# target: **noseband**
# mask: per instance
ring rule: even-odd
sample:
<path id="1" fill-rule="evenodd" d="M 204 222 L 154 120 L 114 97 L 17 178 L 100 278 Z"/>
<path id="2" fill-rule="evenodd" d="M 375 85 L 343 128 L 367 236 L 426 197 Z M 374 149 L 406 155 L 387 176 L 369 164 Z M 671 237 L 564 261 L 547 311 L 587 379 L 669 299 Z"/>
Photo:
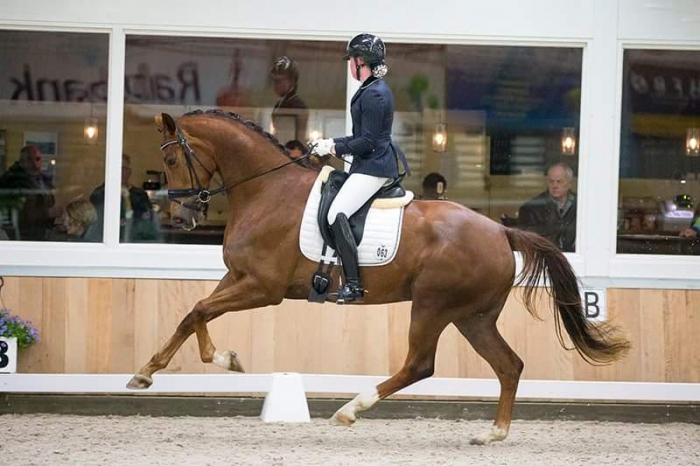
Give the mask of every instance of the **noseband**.
<path id="1" fill-rule="evenodd" d="M 168 147 L 176 144 L 180 146 L 183 150 L 188 169 L 190 179 L 192 187 L 188 189 L 168 189 L 168 199 L 179 204 L 183 207 L 192 210 L 198 211 L 201 204 L 207 204 L 213 196 L 226 191 L 247 182 L 307 158 L 311 155 L 313 147 L 305 155 L 263 172 L 228 185 L 223 185 L 211 191 L 203 187 L 198 177 L 193 162 L 197 162 L 212 179 L 213 175 L 199 159 L 189 144 L 180 127 L 176 125 L 176 139 L 165 143 L 160 146 L 160 150 L 163 151 Z M 180 198 L 196 196 L 196 204 L 180 201 Z"/>

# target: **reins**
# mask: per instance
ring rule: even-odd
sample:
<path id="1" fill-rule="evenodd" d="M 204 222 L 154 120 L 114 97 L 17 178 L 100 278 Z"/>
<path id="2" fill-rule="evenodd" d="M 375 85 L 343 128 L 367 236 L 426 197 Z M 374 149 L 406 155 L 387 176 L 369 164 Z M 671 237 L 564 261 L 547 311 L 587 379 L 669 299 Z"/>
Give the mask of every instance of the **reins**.
<path id="1" fill-rule="evenodd" d="M 188 143 L 180 127 L 176 127 L 177 139 L 165 143 L 160 146 L 161 151 L 174 144 L 179 145 L 183 150 L 191 180 L 192 188 L 186 189 L 168 189 L 168 196 L 169 199 L 191 210 L 197 210 L 198 207 L 178 200 L 185 197 L 197 196 L 197 203 L 207 204 L 213 196 L 229 190 L 248 182 L 308 158 L 316 144 L 311 145 L 309 149 L 305 155 L 282 164 L 234 183 L 226 185 L 222 185 L 213 190 L 204 189 L 201 184 L 194 168 L 193 160 L 197 162 L 212 179 L 213 175 L 199 159 Z"/>

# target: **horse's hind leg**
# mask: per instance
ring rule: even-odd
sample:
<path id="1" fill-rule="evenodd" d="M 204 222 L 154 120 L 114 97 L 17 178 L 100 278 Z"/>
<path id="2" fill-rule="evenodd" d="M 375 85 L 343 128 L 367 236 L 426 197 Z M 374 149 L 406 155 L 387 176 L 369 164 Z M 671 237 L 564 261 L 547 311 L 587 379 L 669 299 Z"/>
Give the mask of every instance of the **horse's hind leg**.
<path id="1" fill-rule="evenodd" d="M 485 445 L 495 441 L 504 440 L 508 435 L 519 378 L 524 366 L 522 361 L 501 336 L 496 326 L 496 321 L 503 306 L 503 303 L 487 312 L 474 315 L 453 323 L 467 339 L 479 355 L 485 359 L 494 370 L 499 380 L 501 388 L 496 417 L 494 424 L 489 431 L 472 439 L 470 443 Z"/>
<path id="2" fill-rule="evenodd" d="M 261 307 L 272 304 L 267 294 L 260 290 L 255 281 L 251 279 L 245 279 L 234 282 L 227 273 L 213 293 L 207 298 L 197 303 L 193 309 L 179 324 L 174 334 L 168 341 L 161 350 L 154 354 L 150 361 L 135 374 L 126 387 L 133 389 L 146 389 L 153 383 L 152 377 L 153 373 L 166 367 L 176 352 L 192 333 L 196 333 L 202 362 L 212 362 L 228 370 L 243 372 L 243 368 L 239 362 L 235 353 L 231 351 L 218 352 L 212 342 L 206 326 L 208 322 L 227 312 Z"/>
<path id="3" fill-rule="evenodd" d="M 416 320 L 415 302 L 412 311 L 412 320 L 409 331 L 409 349 L 407 358 L 402 369 L 390 378 L 379 385 L 371 392 L 361 394 L 346 404 L 333 415 L 331 422 L 337 425 L 351 426 L 355 421 L 357 413 L 368 409 L 379 401 L 404 388 L 418 381 L 432 376 L 434 372 L 434 363 L 438 340 L 440 335 L 448 323 L 439 321 L 437 317 L 424 315 L 422 320 Z"/>

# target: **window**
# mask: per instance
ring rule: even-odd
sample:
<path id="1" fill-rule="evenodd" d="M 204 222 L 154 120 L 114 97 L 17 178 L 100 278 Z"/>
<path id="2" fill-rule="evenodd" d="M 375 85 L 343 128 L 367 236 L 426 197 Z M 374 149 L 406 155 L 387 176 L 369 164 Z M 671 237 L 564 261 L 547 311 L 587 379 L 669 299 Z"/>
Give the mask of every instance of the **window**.
<path id="1" fill-rule="evenodd" d="M 158 149 L 161 139 L 154 125 L 154 116 L 166 112 L 177 117 L 191 110 L 217 108 L 236 113 L 255 122 L 274 135 L 282 145 L 295 140 L 305 143 L 312 138 L 345 134 L 347 64 L 342 59 L 345 43 L 337 42 L 143 36 L 127 36 L 123 149 L 126 168 L 122 171 L 123 193 L 121 242 L 221 244 L 229 207 L 225 196 L 215 196 L 208 206 L 205 221 L 193 230 L 187 231 L 170 225 L 167 181 L 163 175 L 162 156 Z M 221 182 L 215 178 L 212 187 Z"/>
<path id="2" fill-rule="evenodd" d="M 0 30 L 0 238 L 12 240 L 45 241 L 100 241 L 102 236 L 97 211 L 89 200 L 91 192 L 104 181 L 105 163 L 105 135 L 109 38 L 107 34 L 39 32 Z"/>
<path id="3" fill-rule="evenodd" d="M 700 159 L 699 155 L 700 127 L 700 51 L 640 50 L 625 50 L 624 57 L 621 124 L 617 252 L 640 254 L 700 254 L 699 225 L 697 221 L 700 204 Z"/>
<path id="4" fill-rule="evenodd" d="M 396 106 L 394 137 L 406 153 L 414 174 L 405 184 L 424 198 L 444 198 L 461 203 L 499 222 L 533 230 L 551 239 L 565 251 L 575 251 L 576 219 L 575 176 L 578 166 L 578 144 L 582 65 L 582 48 L 403 44 L 389 44 L 387 59 L 390 69 L 386 78 L 393 90 Z"/>

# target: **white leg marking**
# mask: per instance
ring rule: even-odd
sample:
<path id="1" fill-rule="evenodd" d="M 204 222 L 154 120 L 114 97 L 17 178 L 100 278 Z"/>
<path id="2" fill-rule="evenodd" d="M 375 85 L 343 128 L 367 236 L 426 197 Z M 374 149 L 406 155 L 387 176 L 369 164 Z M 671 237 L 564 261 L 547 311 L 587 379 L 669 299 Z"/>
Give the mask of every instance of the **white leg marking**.
<path id="1" fill-rule="evenodd" d="M 346 404 L 334 414 L 330 421 L 333 424 L 347 426 L 351 426 L 356 420 L 356 413 L 367 410 L 379 401 L 379 397 L 376 388 L 371 392 L 357 395 L 354 399 Z"/>
<path id="2" fill-rule="evenodd" d="M 213 362 L 216 365 L 228 370 L 231 365 L 231 352 L 227 351 L 222 352 L 217 350 L 214 355 Z"/>
<path id="3" fill-rule="evenodd" d="M 501 441 L 505 439 L 509 432 L 505 429 L 500 428 L 493 424 L 490 429 L 490 430 L 473 438 L 470 442 L 470 444 L 475 445 L 487 445 L 494 441 Z"/>

